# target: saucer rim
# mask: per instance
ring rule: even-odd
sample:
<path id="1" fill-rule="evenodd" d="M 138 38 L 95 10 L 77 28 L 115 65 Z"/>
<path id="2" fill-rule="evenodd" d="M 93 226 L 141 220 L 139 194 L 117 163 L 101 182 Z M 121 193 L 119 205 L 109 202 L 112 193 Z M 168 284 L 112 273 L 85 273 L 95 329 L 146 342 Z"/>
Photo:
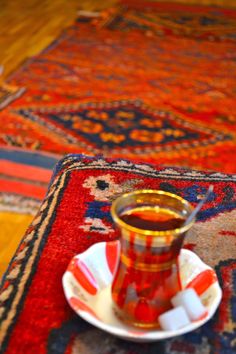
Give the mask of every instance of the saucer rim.
<path id="1" fill-rule="evenodd" d="M 207 316 L 200 320 L 192 322 L 188 325 L 183 327 L 176 330 L 164 331 L 166 330 L 144 329 L 128 325 L 119 320 L 121 327 L 118 327 L 113 324 L 109 324 L 101 320 L 96 318 L 87 312 L 79 309 L 74 309 L 69 300 L 69 296 L 67 296 L 68 276 L 73 278 L 75 282 L 77 282 L 72 273 L 66 270 L 62 278 L 62 283 L 65 297 L 69 305 L 75 313 L 79 316 L 84 320 L 97 328 L 98 328 L 117 337 L 122 338 L 126 340 L 140 342 L 152 342 L 171 338 L 191 332 L 195 330 L 203 325 L 211 319 L 214 315 L 221 301 L 222 297 L 222 290 L 219 284 L 218 277 L 216 277 L 217 280 L 207 289 L 215 287 L 215 301 L 211 305 Z M 182 248 L 180 256 L 182 254 L 188 255 L 189 258 L 195 258 L 198 262 L 203 264 L 207 269 L 214 269 L 206 264 L 197 254 L 187 249 Z M 80 253 L 71 258 L 73 259 L 76 258 L 87 253 L 91 253 L 91 248 L 95 250 L 98 247 L 104 247 L 109 241 L 107 242 L 99 242 L 91 246 L 83 252 Z M 117 241 L 110 241 L 119 243 L 118 239 Z"/>

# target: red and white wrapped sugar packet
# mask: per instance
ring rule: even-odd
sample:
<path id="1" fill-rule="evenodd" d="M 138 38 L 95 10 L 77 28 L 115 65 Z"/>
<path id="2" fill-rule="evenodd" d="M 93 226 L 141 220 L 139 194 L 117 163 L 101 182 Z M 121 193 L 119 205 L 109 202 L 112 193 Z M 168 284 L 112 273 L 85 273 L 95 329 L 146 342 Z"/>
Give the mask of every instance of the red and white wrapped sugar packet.
<path id="1" fill-rule="evenodd" d="M 188 288 L 177 293 L 171 300 L 172 305 L 176 308 L 180 306 L 184 307 L 184 308 L 187 313 L 187 314 L 191 321 L 195 321 L 200 319 L 207 314 L 207 310 L 202 303 L 200 298 L 197 294 L 195 290 L 192 288 Z"/>

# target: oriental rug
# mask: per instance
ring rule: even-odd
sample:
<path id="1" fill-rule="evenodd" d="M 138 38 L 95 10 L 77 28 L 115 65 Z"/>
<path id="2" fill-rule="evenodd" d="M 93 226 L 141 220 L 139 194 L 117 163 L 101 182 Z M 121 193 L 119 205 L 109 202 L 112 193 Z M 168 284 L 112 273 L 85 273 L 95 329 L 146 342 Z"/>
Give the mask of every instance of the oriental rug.
<path id="1" fill-rule="evenodd" d="M 0 113 L 0 119 L 6 123 L 1 128 L 0 144 L 15 147 L 64 155 L 66 153 L 82 153 L 126 158 L 159 164 L 182 166 L 232 173 L 236 171 L 234 156 L 236 136 L 235 125 L 235 102 L 236 82 L 233 74 L 236 70 L 235 56 L 236 46 L 236 11 L 221 8 L 135 1 L 125 1 L 117 7 L 101 14 L 99 19 L 79 17 L 77 23 L 66 31 L 42 53 L 32 58 L 10 78 L 9 82 L 13 85 L 26 88 L 26 93 Z"/>
<path id="2" fill-rule="evenodd" d="M 0 235 L 0 280 L 18 246 L 19 243 L 33 217 L 36 213 L 42 200 L 45 196 L 52 173 L 52 169 L 58 160 L 58 156 L 48 154 L 44 154 L 36 152 L 24 151 L 22 149 L 0 148 Z"/>
<path id="3" fill-rule="evenodd" d="M 12 86 L 9 85 L 3 82 L 1 82 L 0 85 L 0 109 L 2 109 L 18 98 L 24 93 L 25 89 Z"/>
<path id="4" fill-rule="evenodd" d="M 151 162 L 157 166 L 170 165 L 189 167 L 201 170 L 213 170 L 222 173 L 236 173 L 236 166 L 234 162 L 236 133 L 235 128 L 235 97 L 236 87 L 234 75 L 236 67 L 235 61 L 236 41 L 235 11 L 216 7 L 191 6 L 165 3 L 148 3 L 127 1 L 116 8 L 103 12 L 98 20 L 79 16 L 77 22 L 40 54 L 32 58 L 9 78 L 7 85 L 2 86 L 0 113 L 1 124 L 0 133 L 0 218 L 6 220 L 1 223 L 0 241 L 5 251 L 1 253 L 0 277 L 8 261 L 2 259 L 6 254 L 9 261 L 12 247 L 12 237 L 18 235 L 15 239 L 14 248 L 26 228 L 29 218 L 32 218 L 45 194 L 51 175 L 52 167 L 61 156 L 67 153 L 84 153 L 88 155 L 101 155 L 117 158 L 127 158 L 134 161 Z M 24 220 L 14 228 L 15 220 Z M 17 90 L 25 87 L 25 92 Z"/>
<path id="5" fill-rule="evenodd" d="M 54 175 L 47 194 L 37 214 L 25 235 L 6 273 L 0 289 L 0 353 L 18 354 L 39 353 L 62 354 L 66 353 L 93 354 L 107 353 L 138 354 L 160 353 L 165 354 L 226 354 L 233 354 L 236 350 L 235 336 L 236 322 L 236 263 L 235 258 L 236 246 L 235 242 L 236 198 L 236 175 L 229 175 L 221 173 L 203 172 L 188 169 L 170 168 L 131 162 L 127 160 L 95 158 L 78 155 L 69 155 L 59 162 L 54 171 Z M 96 242 L 115 240 L 117 236 L 109 211 L 112 200 L 124 192 L 145 188 L 161 189 L 176 193 L 195 205 L 206 191 L 210 183 L 214 186 L 214 192 L 199 214 L 196 224 L 186 238 L 185 246 L 198 254 L 204 262 L 215 268 L 223 291 L 222 301 L 217 312 L 209 322 L 197 330 L 182 336 L 164 341 L 148 344 L 137 344 L 120 340 L 97 329 L 74 314 L 65 299 L 62 288 L 62 277 L 72 256 L 83 251 Z"/>

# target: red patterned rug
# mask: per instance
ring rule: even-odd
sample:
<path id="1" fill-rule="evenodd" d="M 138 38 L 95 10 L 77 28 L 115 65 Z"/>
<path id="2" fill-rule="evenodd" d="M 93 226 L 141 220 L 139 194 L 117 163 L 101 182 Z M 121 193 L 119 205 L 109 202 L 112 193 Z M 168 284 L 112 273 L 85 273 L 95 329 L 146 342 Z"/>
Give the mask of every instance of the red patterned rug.
<path id="1" fill-rule="evenodd" d="M 235 54 L 236 50 L 236 36 L 235 27 L 236 11 L 212 7 L 189 6 L 164 3 L 147 3 L 126 1 L 122 5 L 105 13 L 96 21 L 83 17 L 48 48 L 44 52 L 28 61 L 10 80 L 11 84 L 28 89 L 26 93 L 0 113 L 0 119 L 6 123 L 1 126 L 0 145 L 5 146 L 17 147 L 31 150 L 61 154 L 70 153 L 85 153 L 89 155 L 101 154 L 112 157 L 121 157 L 159 164 L 193 167 L 202 170 L 213 170 L 232 173 L 236 172 L 234 160 L 236 141 L 235 91 L 236 85 L 233 73 L 236 72 Z"/>
<path id="2" fill-rule="evenodd" d="M 166 354 L 232 354 L 236 352 L 235 332 L 236 320 L 236 265 L 235 258 L 236 246 L 235 242 L 236 198 L 236 175 L 228 175 L 221 173 L 207 173 L 184 169 L 157 167 L 144 164 L 135 164 L 126 160 L 116 160 L 72 155 L 59 162 L 54 172 L 54 177 L 46 197 L 20 245 L 0 288 L 0 353 L 19 354 L 42 353 L 59 354 L 98 354 L 102 353 L 143 354 L 157 353 Z M 206 263 L 215 268 L 223 291 L 223 297 L 219 308 L 213 319 L 197 330 L 182 336 L 150 344 L 136 344 L 118 339 L 95 328 L 74 314 L 67 303 L 62 288 L 62 277 L 71 258 L 96 242 L 113 240 L 118 236 L 114 230 L 109 210 L 111 201 L 122 193 L 135 189 L 150 188 L 161 189 L 173 192 L 185 198 L 195 205 L 206 191 L 210 183 L 214 185 L 214 191 L 210 200 L 205 204 L 191 233 L 187 236 L 185 246 L 197 253 Z"/>

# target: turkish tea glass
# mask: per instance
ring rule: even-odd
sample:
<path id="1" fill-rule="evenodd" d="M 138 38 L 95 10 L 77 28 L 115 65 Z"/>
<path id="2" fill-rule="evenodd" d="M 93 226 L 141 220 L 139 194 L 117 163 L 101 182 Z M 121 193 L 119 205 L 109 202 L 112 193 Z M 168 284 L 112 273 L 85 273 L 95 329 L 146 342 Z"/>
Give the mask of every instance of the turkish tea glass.
<path id="1" fill-rule="evenodd" d="M 138 190 L 133 192 L 124 194 L 116 199 L 112 204 L 111 209 L 111 215 L 120 233 L 120 239 L 121 247 L 119 260 L 112 284 L 112 295 L 114 311 L 120 319 L 132 325 L 144 328 L 153 328 L 158 327 L 158 316 L 171 308 L 170 300 L 177 292 L 181 290 L 181 286 L 178 262 L 178 258 L 184 239 L 186 232 L 190 229 L 194 222 L 194 220 L 187 225 L 183 225 L 185 221 L 193 209 L 189 202 L 174 194 L 159 190 Z"/>

